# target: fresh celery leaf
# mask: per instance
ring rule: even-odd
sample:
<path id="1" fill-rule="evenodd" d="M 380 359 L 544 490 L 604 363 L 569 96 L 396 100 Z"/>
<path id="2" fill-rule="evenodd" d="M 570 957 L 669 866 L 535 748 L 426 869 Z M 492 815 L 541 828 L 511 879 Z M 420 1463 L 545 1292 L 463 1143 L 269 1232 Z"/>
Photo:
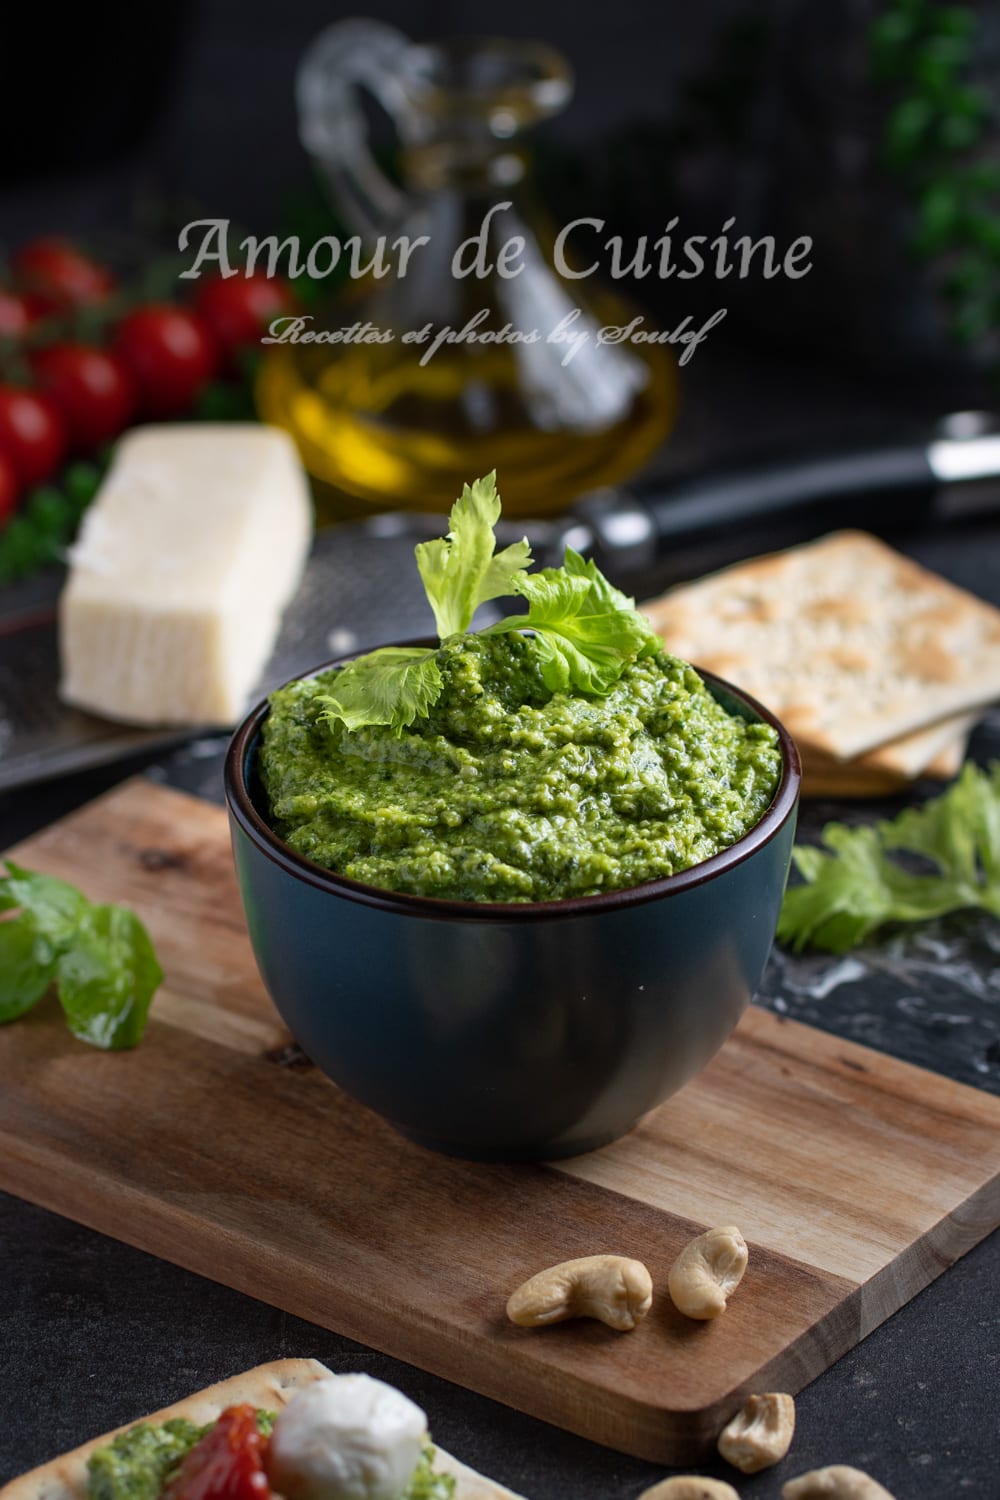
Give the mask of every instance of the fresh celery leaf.
<path id="1" fill-rule="evenodd" d="M 6 865 L 8 875 L 0 878 L 0 909 L 22 909 L 31 913 L 39 931 L 53 943 L 60 944 L 68 940 L 81 917 L 90 904 L 77 888 L 52 876 L 26 870 L 7 860 Z"/>
<path id="2" fill-rule="evenodd" d="M 796 848 L 794 862 L 804 881 L 787 891 L 778 926 L 778 939 L 799 951 L 807 946 L 840 953 L 860 944 L 886 923 L 922 921 L 962 909 L 982 909 L 1000 917 L 1000 761 L 985 771 L 968 762 L 958 780 L 944 794 L 876 825 L 853 828 L 833 822 L 821 831 L 822 848 Z M 929 869 L 908 868 L 898 856 L 918 856 Z"/>
<path id="3" fill-rule="evenodd" d="M 416 546 L 416 559 L 442 640 L 465 633 L 481 603 L 515 592 L 528 599 L 528 611 L 488 628 L 487 634 L 529 630 L 536 637 L 544 682 L 553 691 L 573 689 L 605 695 L 630 661 L 658 647 L 651 624 L 635 611 L 634 602 L 607 581 L 593 563 L 567 548 L 564 567 L 529 574 L 530 548 L 526 538 L 496 554 L 494 527 L 502 511 L 493 473 L 465 488 L 452 509 L 448 537 Z M 386 647 L 353 660 L 338 673 L 329 690 L 318 698 L 320 720 L 342 724 L 348 732 L 371 726 L 386 726 L 399 733 L 429 712 L 444 688 L 436 653 L 424 647 Z"/>
<path id="4" fill-rule="evenodd" d="M 30 913 L 23 912 L 19 917 L 0 921 L 0 1024 L 12 1021 L 25 1013 L 39 1001 L 48 989 L 55 974 L 57 955 L 52 946 L 40 932 Z"/>
<path id="5" fill-rule="evenodd" d="M 996 762 L 987 770 L 980 770 L 968 762 L 959 778 L 945 794 L 918 807 L 905 809 L 895 820 L 880 825 L 886 848 L 908 850 L 923 855 L 937 863 L 956 886 L 965 885 L 970 892 L 981 892 L 984 884 L 1000 887 L 1000 762 Z"/>
<path id="6" fill-rule="evenodd" d="M 615 610 L 626 612 L 635 612 L 635 600 L 613 586 L 600 571 L 593 559 L 585 559 L 571 547 L 565 547 L 563 569 L 572 576 L 588 579 L 590 587 L 587 599 L 588 608 L 594 613 Z M 651 639 L 655 634 L 649 622 L 640 617 Z"/>
<path id="7" fill-rule="evenodd" d="M 465 487 L 450 512 L 448 537 L 419 544 L 415 550 L 418 567 L 436 620 L 439 637 L 443 640 L 454 634 L 466 632 L 479 605 L 517 590 L 515 581 L 531 563 L 530 547 L 526 538 L 496 554 L 494 528 L 501 514 L 501 503 L 496 487 L 494 472 Z"/>
<path id="8" fill-rule="evenodd" d="M 146 930 L 134 913 L 118 905 L 88 906 L 77 927 L 71 945 L 59 957 L 57 969 L 59 999 L 70 1029 L 77 1037 L 100 1048 L 116 1050 L 135 1046 L 142 1036 L 151 999 L 163 976 Z"/>
<path id="9" fill-rule="evenodd" d="M 358 658 L 339 671 L 330 690 L 317 699 L 322 706 L 320 718 L 328 722 L 341 721 L 349 731 L 372 725 L 387 725 L 399 733 L 418 717 L 424 717 L 441 693 L 443 681 L 435 652 L 427 648 L 385 647 Z"/>
<path id="10" fill-rule="evenodd" d="M 635 611 L 633 601 L 612 586 L 592 562 L 567 549 L 564 567 L 519 575 L 514 588 L 528 600 L 528 613 L 509 617 L 488 628 L 483 634 L 497 634 L 517 630 L 533 631 L 540 656 L 543 680 L 552 691 L 574 690 L 606 695 L 629 662 L 655 648 L 656 638 L 649 621 Z"/>

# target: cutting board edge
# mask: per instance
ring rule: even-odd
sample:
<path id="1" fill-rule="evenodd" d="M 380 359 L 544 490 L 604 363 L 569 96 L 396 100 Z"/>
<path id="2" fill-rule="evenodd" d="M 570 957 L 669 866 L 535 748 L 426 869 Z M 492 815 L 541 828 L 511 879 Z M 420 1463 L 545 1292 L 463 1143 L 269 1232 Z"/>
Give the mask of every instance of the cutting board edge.
<path id="1" fill-rule="evenodd" d="M 919 1241 L 912 1244 L 859 1288 L 860 1304 L 860 1342 L 1000 1227 L 1000 1170 L 1000 1164 L 991 1178 L 953 1210 L 945 1214 Z M 883 1296 L 886 1285 L 894 1289 L 890 1297 Z M 908 1281 L 911 1265 L 916 1268 L 912 1281 Z"/>
<path id="2" fill-rule="evenodd" d="M 57 1155 L 48 1161 L 43 1150 L 32 1161 L 16 1151 L 18 1143 L 2 1136 L 0 1188 L 83 1226 L 336 1333 L 564 1430 L 620 1452 L 666 1466 L 703 1459 L 713 1450 L 717 1433 L 758 1382 L 747 1377 L 710 1402 L 699 1406 L 671 1408 L 615 1394 L 579 1375 L 549 1368 L 541 1363 L 512 1368 L 506 1363 L 504 1346 L 495 1345 L 493 1361 L 467 1366 L 462 1353 L 470 1346 L 467 1332 L 433 1326 L 393 1327 L 391 1338 L 385 1333 L 384 1305 L 375 1300 L 361 1306 L 361 1317 L 347 1308 L 348 1294 L 343 1293 L 344 1316 L 323 1311 L 306 1289 L 299 1296 L 292 1279 L 262 1283 L 261 1267 L 247 1261 L 238 1241 L 230 1246 L 229 1273 L 224 1281 L 209 1268 L 211 1245 L 200 1245 L 205 1228 L 193 1210 L 149 1211 L 149 1204 L 136 1204 L 137 1189 L 111 1178 L 105 1179 L 111 1190 L 101 1201 L 94 1196 L 90 1179 L 80 1179 L 73 1211 L 67 1211 L 65 1190 L 57 1198 L 46 1190 Z M 814 1328 L 852 1302 L 856 1292 L 820 1316 L 766 1367 L 776 1370 L 784 1358 L 816 1343 Z M 826 1366 L 822 1358 L 806 1361 L 794 1390 L 800 1389 Z M 580 1397 L 579 1419 L 569 1421 L 560 1409 L 570 1388 Z M 117 1204 L 123 1212 L 111 1228 L 108 1214 L 93 1210 L 93 1203 Z M 172 1241 L 169 1249 L 155 1232 L 160 1222 Z M 633 1435 L 626 1443 L 621 1440 L 624 1428 Z"/>
<path id="3" fill-rule="evenodd" d="M 433 1327 L 394 1330 L 394 1337 L 386 1338 L 382 1306 L 374 1300 L 361 1317 L 330 1315 L 318 1309 L 308 1292 L 298 1297 L 289 1282 L 261 1288 L 260 1268 L 235 1260 L 237 1272 L 223 1281 L 206 1266 L 211 1249 L 200 1250 L 198 1232 L 201 1222 L 192 1210 L 184 1215 L 196 1233 L 186 1238 L 175 1223 L 166 1225 L 177 1241 L 177 1252 L 165 1253 L 161 1238 L 110 1227 L 87 1206 L 95 1201 L 81 1182 L 80 1202 L 71 1215 L 51 1201 L 43 1185 L 53 1179 L 41 1154 L 36 1165 L 37 1179 L 27 1163 L 26 1181 L 0 1183 L 15 1195 L 210 1280 L 335 1332 L 551 1425 L 608 1448 L 647 1461 L 670 1466 L 702 1461 L 714 1454 L 718 1433 L 751 1392 L 777 1388 L 795 1395 L 857 1344 L 871 1329 L 864 1329 L 865 1298 L 871 1283 L 853 1288 L 750 1377 L 735 1382 L 730 1390 L 701 1406 L 667 1408 L 626 1397 L 609 1402 L 607 1389 L 560 1370 L 561 1390 L 557 1397 L 550 1369 L 533 1365 L 519 1370 L 522 1389 L 512 1389 L 510 1369 L 498 1362 L 491 1368 L 464 1368 L 458 1377 L 454 1352 L 469 1344 L 467 1334 Z M 910 1290 L 870 1327 L 884 1321 L 946 1269 L 955 1261 L 939 1262 L 931 1278 Z M 566 1386 L 575 1386 L 584 1403 L 573 1420 L 564 1411 Z M 983 1221 L 972 1231 L 957 1260 L 997 1226 Z M 134 1206 L 135 1188 L 107 1179 L 119 1199 Z M 7 1140 L 3 1161 L 16 1161 Z M 144 1221 L 155 1228 L 155 1214 Z"/>

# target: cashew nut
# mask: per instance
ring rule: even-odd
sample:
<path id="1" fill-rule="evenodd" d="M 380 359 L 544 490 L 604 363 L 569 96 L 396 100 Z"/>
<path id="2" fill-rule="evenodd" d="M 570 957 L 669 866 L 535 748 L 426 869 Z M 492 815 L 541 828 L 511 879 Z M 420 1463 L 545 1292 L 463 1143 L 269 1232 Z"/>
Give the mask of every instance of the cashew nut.
<path id="1" fill-rule="evenodd" d="M 728 1298 L 740 1283 L 747 1265 L 748 1249 L 741 1232 L 734 1225 L 708 1230 L 687 1244 L 674 1263 L 669 1274 L 668 1287 L 673 1302 L 681 1312 L 694 1319 L 707 1320 L 717 1317 L 725 1310 Z"/>
<path id="2" fill-rule="evenodd" d="M 620 1331 L 630 1331 L 648 1313 L 652 1300 L 652 1282 L 649 1272 L 640 1261 L 619 1256 L 603 1254 L 566 1261 L 537 1273 L 514 1291 L 507 1303 L 507 1316 L 516 1324 L 526 1327 L 542 1326 L 577 1317 L 595 1318 Z"/>
<path id="3" fill-rule="evenodd" d="M 724 1459 L 745 1474 L 751 1474 L 778 1463 L 787 1453 L 792 1440 L 795 1424 L 795 1405 L 791 1395 L 780 1393 L 750 1395 L 742 1409 L 723 1430 L 718 1441 L 718 1450 Z"/>
<path id="4" fill-rule="evenodd" d="M 894 1500 L 889 1492 L 879 1483 L 858 1469 L 844 1465 L 835 1465 L 811 1471 L 786 1482 L 781 1490 L 783 1500 Z"/>
<path id="5" fill-rule="evenodd" d="M 740 1500 L 737 1491 L 727 1483 L 720 1480 L 698 1476 L 675 1476 L 659 1482 L 642 1493 L 638 1500 Z"/>

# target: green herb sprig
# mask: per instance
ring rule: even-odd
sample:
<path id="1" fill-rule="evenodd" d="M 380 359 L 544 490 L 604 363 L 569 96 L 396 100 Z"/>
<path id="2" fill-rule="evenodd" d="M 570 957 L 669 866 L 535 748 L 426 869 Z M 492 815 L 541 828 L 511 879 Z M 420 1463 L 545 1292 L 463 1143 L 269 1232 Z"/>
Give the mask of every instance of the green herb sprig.
<path id="1" fill-rule="evenodd" d="M 806 882 L 788 889 L 778 925 L 778 940 L 798 951 L 807 946 L 839 954 L 857 946 L 887 923 L 924 921 L 959 910 L 980 909 L 1000 918 L 1000 761 L 983 770 L 969 762 L 951 788 L 919 807 L 907 808 L 894 819 L 854 828 L 840 823 L 828 823 L 820 835 L 825 849 L 805 845 L 794 850 L 794 864 Z M 924 870 L 912 868 L 914 855 Z"/>
<path id="2" fill-rule="evenodd" d="M 98 463 L 80 460 L 69 465 L 56 481 L 35 487 L 19 510 L 0 531 L 0 584 L 29 577 L 41 568 L 62 562 L 66 549 L 75 536 L 82 516 L 98 489 L 107 461 L 106 456 Z"/>
<path id="3" fill-rule="evenodd" d="M 913 204 L 916 223 L 911 245 L 916 256 L 934 267 L 949 312 L 952 335 L 966 346 L 995 333 L 1000 317 L 1000 165 L 986 152 L 987 135 L 996 114 L 988 92 L 971 80 L 971 66 L 979 45 L 979 19 L 971 7 L 925 0 L 889 0 L 868 34 L 873 78 L 893 91 L 894 101 L 886 123 L 883 156 L 887 167 L 906 190 Z"/>
<path id="4" fill-rule="evenodd" d="M 76 887 L 49 875 L 32 872 L 6 860 L 6 877 L 0 877 L 0 912 L 16 911 L 17 915 L 0 920 L 0 1023 L 10 1022 L 27 1013 L 55 983 L 67 1024 L 74 1036 L 98 1048 L 114 1050 L 134 1047 L 142 1038 L 150 1003 L 163 977 L 146 929 L 135 914 L 122 906 L 92 904 Z"/>
<path id="5" fill-rule="evenodd" d="M 448 537 L 416 545 L 415 556 L 442 644 L 467 632 L 481 603 L 519 593 L 528 603 L 527 613 L 508 616 L 481 632 L 486 636 L 529 630 L 537 643 L 542 678 L 550 690 L 606 695 L 630 662 L 655 650 L 659 642 L 649 622 L 635 611 L 634 601 L 612 586 L 593 563 L 567 547 L 563 567 L 528 573 L 532 558 L 526 537 L 497 553 L 494 529 L 502 511 L 494 472 L 466 486 L 450 512 Z M 340 670 L 330 691 L 320 698 L 323 719 L 352 731 L 369 726 L 388 726 L 398 734 L 431 711 L 444 686 L 436 649 L 419 647 L 385 647 L 362 656 Z"/>

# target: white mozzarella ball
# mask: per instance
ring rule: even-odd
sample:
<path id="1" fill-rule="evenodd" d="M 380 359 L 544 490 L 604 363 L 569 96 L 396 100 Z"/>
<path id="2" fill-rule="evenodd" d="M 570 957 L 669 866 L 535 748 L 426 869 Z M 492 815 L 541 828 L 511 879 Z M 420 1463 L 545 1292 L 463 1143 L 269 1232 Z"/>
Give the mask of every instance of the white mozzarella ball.
<path id="1" fill-rule="evenodd" d="M 426 1413 L 395 1388 L 361 1373 L 322 1379 L 298 1392 L 276 1419 L 269 1448 L 268 1473 L 273 1487 L 288 1500 L 399 1500 L 417 1465 L 427 1430 Z"/>

